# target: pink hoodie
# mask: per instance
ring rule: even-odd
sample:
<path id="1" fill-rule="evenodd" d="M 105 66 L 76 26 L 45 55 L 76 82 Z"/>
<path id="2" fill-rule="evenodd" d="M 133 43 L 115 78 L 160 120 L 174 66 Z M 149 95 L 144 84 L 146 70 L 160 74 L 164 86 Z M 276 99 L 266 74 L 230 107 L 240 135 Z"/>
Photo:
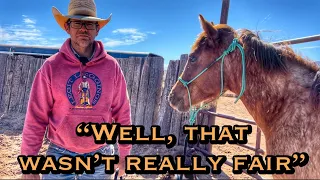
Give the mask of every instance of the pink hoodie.
<path id="1" fill-rule="evenodd" d="M 21 155 L 37 155 L 41 147 L 46 128 L 48 125 L 48 139 L 53 143 L 74 152 L 81 153 L 87 153 L 98 149 L 104 144 L 95 144 L 93 136 L 86 137 L 84 136 L 80 137 L 76 135 L 76 126 L 82 122 L 107 123 L 112 123 L 112 118 L 117 123 L 124 125 L 131 125 L 130 108 L 130 104 L 126 87 L 126 82 L 124 78 L 123 73 L 117 61 L 105 52 L 103 45 L 100 41 L 95 41 L 95 55 L 84 67 L 73 53 L 70 47 L 70 38 L 62 46 L 59 52 L 47 59 L 40 69 L 37 72 L 31 90 L 22 137 Z M 133 145 L 127 144 L 118 144 L 119 156 L 122 157 L 128 156 Z"/>

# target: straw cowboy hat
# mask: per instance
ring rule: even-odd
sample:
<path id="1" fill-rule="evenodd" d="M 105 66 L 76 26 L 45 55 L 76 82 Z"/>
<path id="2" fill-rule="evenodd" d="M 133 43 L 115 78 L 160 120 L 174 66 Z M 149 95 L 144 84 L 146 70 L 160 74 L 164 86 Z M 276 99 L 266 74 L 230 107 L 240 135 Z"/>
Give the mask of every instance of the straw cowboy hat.
<path id="1" fill-rule="evenodd" d="M 112 14 L 111 13 L 107 19 L 102 19 L 97 17 L 96 5 L 95 4 L 94 0 L 71 0 L 68 7 L 68 15 L 62 15 L 59 10 L 55 7 L 52 7 L 52 12 L 57 22 L 63 30 L 66 30 L 64 26 L 65 22 L 70 18 L 79 20 L 88 21 L 95 21 L 99 23 L 100 29 L 106 25 L 111 19 Z"/>

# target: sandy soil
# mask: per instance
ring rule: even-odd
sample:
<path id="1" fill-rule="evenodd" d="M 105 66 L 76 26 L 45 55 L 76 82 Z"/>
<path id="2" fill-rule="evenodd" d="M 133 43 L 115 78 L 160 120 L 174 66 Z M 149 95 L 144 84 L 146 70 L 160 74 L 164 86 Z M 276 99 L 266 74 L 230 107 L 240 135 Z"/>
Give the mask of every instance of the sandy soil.
<path id="1" fill-rule="evenodd" d="M 20 178 L 21 174 L 19 165 L 16 158 L 19 155 L 21 139 L 21 133 L 23 125 L 24 114 L 0 114 L 0 179 L 15 179 Z M 252 119 L 252 118 L 246 110 L 240 100 L 237 104 L 234 104 L 234 98 L 226 97 L 222 97 L 218 102 L 217 112 L 241 118 Z M 180 152 L 183 152 L 183 147 L 177 146 L 168 150 L 164 145 L 134 145 L 133 148 L 132 154 L 139 155 L 153 155 L 157 153 L 161 155 L 174 155 Z M 227 145 L 213 145 L 212 153 L 216 155 L 226 155 L 231 163 L 233 155 L 254 155 L 254 152 L 245 148 L 235 145 L 225 144 Z M 232 167 L 223 164 L 222 169 L 222 173 L 218 175 L 199 175 L 200 179 L 252 179 L 252 177 L 243 173 L 239 175 L 232 174 Z M 242 125 L 244 124 L 221 118 L 216 118 L 216 125 L 233 125 L 237 124 Z M 154 179 L 162 175 L 146 175 L 128 175 L 128 179 Z M 253 133 L 248 136 L 248 145 L 255 146 L 256 136 L 256 126 L 253 126 Z M 45 141 L 40 152 L 40 153 L 44 154 L 48 145 Z M 262 133 L 261 144 L 261 148 L 265 150 L 265 141 Z M 273 177 L 269 175 L 261 175 L 265 178 L 271 179 Z"/>

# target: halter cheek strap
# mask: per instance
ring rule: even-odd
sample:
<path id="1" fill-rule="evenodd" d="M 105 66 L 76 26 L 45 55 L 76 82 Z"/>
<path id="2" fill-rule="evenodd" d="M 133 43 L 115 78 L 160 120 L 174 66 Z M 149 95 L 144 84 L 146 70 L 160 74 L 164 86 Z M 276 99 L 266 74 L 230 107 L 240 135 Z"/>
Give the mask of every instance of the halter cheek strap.
<path id="1" fill-rule="evenodd" d="M 206 71 L 214 64 L 220 60 L 221 60 L 221 89 L 219 97 L 224 94 L 223 93 L 224 84 L 223 79 L 223 71 L 224 59 L 228 54 L 232 52 L 237 48 L 240 50 L 242 57 L 242 87 L 240 93 L 235 102 L 236 103 L 240 98 L 243 94 L 245 90 L 246 81 L 245 76 L 245 58 L 244 51 L 242 47 L 239 43 L 237 38 L 235 38 L 230 45 L 223 53 L 222 55 L 211 63 L 210 63 L 208 67 L 207 67 L 203 70 L 196 76 L 191 80 L 189 82 L 184 80 L 180 77 L 178 79 L 183 85 L 183 86 L 187 88 L 189 101 L 190 109 L 189 114 L 190 112 L 190 119 L 189 121 L 191 125 L 193 125 L 197 116 L 198 112 L 205 106 L 209 103 L 203 105 L 197 110 L 196 108 L 192 108 L 191 97 L 190 91 L 188 87 L 188 85 L 200 76 Z"/>

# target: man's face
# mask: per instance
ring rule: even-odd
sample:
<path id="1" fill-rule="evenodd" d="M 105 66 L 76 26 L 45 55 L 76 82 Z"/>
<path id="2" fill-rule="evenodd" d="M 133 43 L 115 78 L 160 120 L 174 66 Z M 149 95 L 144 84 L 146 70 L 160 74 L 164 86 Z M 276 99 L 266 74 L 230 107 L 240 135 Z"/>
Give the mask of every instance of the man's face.
<path id="1" fill-rule="evenodd" d="M 97 23 L 96 22 L 88 21 L 83 21 L 71 19 L 69 23 L 65 23 L 66 30 L 67 32 L 70 36 L 72 41 L 77 45 L 83 48 L 85 48 L 87 47 L 94 42 L 95 37 L 97 36 L 99 31 L 99 27 Z"/>

